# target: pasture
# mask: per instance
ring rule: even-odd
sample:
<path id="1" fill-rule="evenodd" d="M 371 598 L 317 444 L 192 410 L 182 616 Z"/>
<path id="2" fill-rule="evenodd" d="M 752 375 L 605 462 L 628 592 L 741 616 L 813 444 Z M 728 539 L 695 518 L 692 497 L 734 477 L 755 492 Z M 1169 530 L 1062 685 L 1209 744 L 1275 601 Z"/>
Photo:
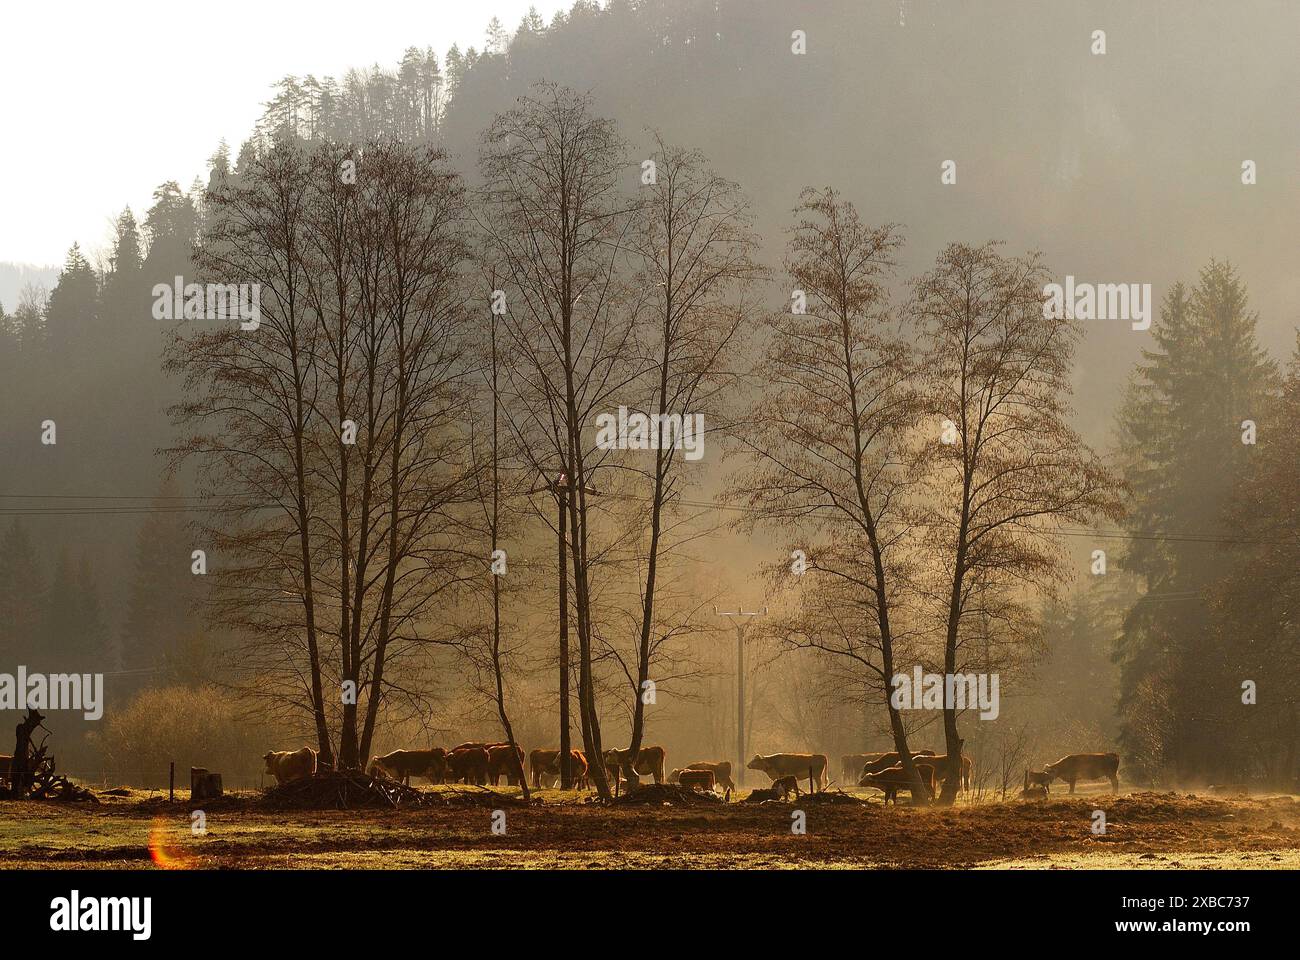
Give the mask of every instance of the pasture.
<path id="1" fill-rule="evenodd" d="M 806 869 L 918 868 L 959 869 L 1111 868 L 1194 869 L 1300 868 L 1300 797 L 1285 795 L 1229 798 L 1155 792 L 1054 794 L 1045 802 L 963 802 L 952 808 L 884 807 L 873 790 L 866 806 L 798 802 L 760 805 L 737 803 L 684 807 L 604 807 L 572 793 L 540 790 L 532 807 L 505 805 L 505 834 L 491 832 L 492 803 L 389 810 L 271 811 L 254 792 L 235 793 L 205 805 L 206 835 L 193 834 L 188 796 L 179 791 L 173 804 L 156 792 L 132 791 L 94 805 L 18 802 L 7 804 L 0 825 L 0 869 L 32 868 L 439 869 L 547 868 Z M 791 832 L 791 811 L 806 812 L 807 834 Z M 1106 834 L 1093 834 L 1093 810 L 1106 811 Z M 424 789 L 479 794 L 477 788 L 438 786 Z"/>

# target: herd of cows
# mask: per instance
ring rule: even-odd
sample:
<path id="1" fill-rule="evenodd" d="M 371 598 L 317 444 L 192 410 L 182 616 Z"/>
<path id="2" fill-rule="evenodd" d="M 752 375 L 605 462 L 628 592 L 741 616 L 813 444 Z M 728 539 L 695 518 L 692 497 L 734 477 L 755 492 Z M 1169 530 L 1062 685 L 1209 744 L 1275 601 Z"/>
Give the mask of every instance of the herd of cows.
<path id="1" fill-rule="evenodd" d="M 536 748 L 525 757 L 523 749 L 503 742 L 465 742 L 451 749 L 399 750 L 372 759 L 367 772 L 409 784 L 412 776 L 423 777 L 435 784 L 499 784 L 503 775 L 509 785 L 520 785 L 527 774 L 534 789 L 553 788 L 561 778 L 560 750 Z M 697 761 L 666 772 L 666 753 L 662 746 L 641 747 L 634 766 L 637 775 L 653 777 L 655 784 L 674 783 L 701 791 L 735 791 L 729 761 Z M 1053 779 L 1068 783 L 1072 794 L 1078 781 L 1108 779 L 1117 793 L 1119 757 L 1116 753 L 1070 754 L 1036 772 L 1025 771 L 1025 796 L 1045 796 Z M 825 790 L 829 784 L 827 756 L 820 754 L 780 753 L 754 756 L 746 766 L 770 777 L 773 790 L 784 798 L 806 780 L 812 792 Z M 844 755 L 842 759 L 842 781 L 882 790 L 885 802 L 897 801 L 897 792 L 909 789 L 909 780 L 897 752 Z M 307 746 L 295 751 L 271 751 L 265 754 L 266 772 L 281 783 L 315 775 L 319 765 L 316 751 Z M 913 751 L 911 760 L 930 799 L 950 774 L 949 758 L 929 750 Z M 590 788 L 590 762 L 582 750 L 570 750 L 570 773 L 574 790 Z M 618 790 L 629 751 L 613 749 L 603 752 L 603 761 L 610 783 Z M 959 790 L 970 790 L 973 767 L 970 757 L 962 754 L 959 767 Z"/>

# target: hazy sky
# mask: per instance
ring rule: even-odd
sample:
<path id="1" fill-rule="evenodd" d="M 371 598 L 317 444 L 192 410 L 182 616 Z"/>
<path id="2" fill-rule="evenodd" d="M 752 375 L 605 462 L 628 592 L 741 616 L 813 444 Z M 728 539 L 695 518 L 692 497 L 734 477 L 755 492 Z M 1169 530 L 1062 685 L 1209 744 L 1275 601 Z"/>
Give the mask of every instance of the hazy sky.
<path id="1" fill-rule="evenodd" d="M 0 59 L 0 90 L 5 91 L 0 156 L 0 260 L 57 265 L 74 239 L 90 252 L 106 246 L 112 222 L 126 204 L 141 218 L 156 185 L 172 178 L 187 189 L 223 136 L 235 151 L 251 131 L 272 84 L 286 74 L 340 75 L 350 67 L 394 66 L 407 46 L 432 46 L 441 58 L 453 42 L 482 49 L 486 24 L 495 13 L 511 34 L 531 5 L 547 20 L 570 4 L 548 0 L 421 0 L 310 0 L 227 0 L 221 4 L 180 4 L 158 0 L 105 3 L 100 0 L 66 0 L 60 3 L 23 2 L 5 5 L 5 47 Z"/>

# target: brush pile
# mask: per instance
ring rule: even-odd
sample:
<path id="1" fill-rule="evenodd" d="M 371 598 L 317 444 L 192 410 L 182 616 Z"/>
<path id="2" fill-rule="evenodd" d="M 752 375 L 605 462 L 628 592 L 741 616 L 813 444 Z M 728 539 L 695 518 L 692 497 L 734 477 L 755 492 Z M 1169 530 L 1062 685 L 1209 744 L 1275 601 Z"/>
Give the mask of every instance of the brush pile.
<path id="1" fill-rule="evenodd" d="M 373 776 L 358 770 L 320 771 L 310 777 L 289 781 L 272 787 L 264 792 L 260 805 L 270 809 L 348 809 L 381 808 L 395 809 L 427 805 L 439 802 L 436 795 L 418 790 L 391 779 Z"/>
<path id="2" fill-rule="evenodd" d="M 724 798 L 719 794 L 694 790 L 677 784 L 646 784 L 621 794 L 612 801 L 614 806 L 699 806 L 725 803 Z"/>
<path id="3" fill-rule="evenodd" d="M 405 809 L 419 807 L 453 807 L 460 806 L 494 808 L 525 805 L 521 797 L 497 792 L 483 787 L 445 791 L 426 791 L 405 785 L 400 781 L 355 770 L 319 770 L 311 777 L 289 781 L 269 788 L 262 795 L 258 806 L 274 810 L 371 809 Z"/>

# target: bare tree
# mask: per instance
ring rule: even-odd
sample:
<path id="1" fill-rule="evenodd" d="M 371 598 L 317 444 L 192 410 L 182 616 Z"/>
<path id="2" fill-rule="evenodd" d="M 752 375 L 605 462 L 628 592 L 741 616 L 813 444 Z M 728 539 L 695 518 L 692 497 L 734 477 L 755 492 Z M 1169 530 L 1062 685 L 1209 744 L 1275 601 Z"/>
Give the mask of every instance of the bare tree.
<path id="1" fill-rule="evenodd" d="M 259 327 L 248 332 L 232 321 L 186 328 L 169 343 L 166 367 L 182 376 L 189 396 L 172 410 L 177 421 L 194 429 L 172 455 L 201 461 L 206 493 L 219 511 L 199 528 L 202 540 L 221 561 L 212 574 L 222 589 L 213 593 L 211 615 L 248 639 L 254 658 L 245 666 L 285 677 L 289 684 L 250 684 L 250 689 L 283 714 L 297 718 L 305 711 L 315 729 L 319 750 L 328 763 L 333 757 L 322 680 L 323 665 L 316 596 L 316 523 L 309 496 L 312 470 L 308 460 L 320 385 L 318 328 L 308 309 L 304 246 L 311 192 L 307 158 L 289 143 L 279 143 L 251 158 L 237 178 L 223 179 L 208 196 L 210 227 L 195 260 L 206 279 L 260 285 Z"/>
<path id="2" fill-rule="evenodd" d="M 591 498 L 605 453 L 584 443 L 585 427 L 626 387 L 634 355 L 633 325 L 626 311 L 620 310 L 619 272 L 629 223 L 626 205 L 617 188 L 624 150 L 611 121 L 591 116 L 589 99 L 559 86 L 542 83 L 512 109 L 496 117 L 483 136 L 481 153 L 483 226 L 493 263 L 505 279 L 506 335 L 510 345 L 512 400 L 505 412 L 536 477 L 565 477 L 568 549 L 573 574 L 574 610 L 579 643 L 579 707 L 584 743 L 596 789 L 604 799 L 610 795 L 604 769 L 592 671 Z"/>
<path id="3" fill-rule="evenodd" d="M 978 247 L 953 243 L 940 254 L 935 267 L 915 282 L 912 312 L 923 325 L 928 346 L 924 358 L 926 405 L 934 432 L 928 450 L 927 544 L 932 546 L 943 578 L 935 595 L 944 644 L 944 674 L 957 672 L 964 617 L 978 606 L 987 610 L 990 593 L 1009 584 L 1046 590 L 1064 576 L 1062 547 L 1054 532 L 1062 522 L 1085 523 L 1098 514 L 1118 518 L 1117 481 L 1069 424 L 1070 365 L 1080 329 L 1075 321 L 1047 315 L 1042 292 L 1048 274 L 1037 256 L 1003 257 L 992 242 Z M 941 798 L 946 804 L 955 800 L 962 743 L 955 704 L 944 702 L 945 745 L 951 766 Z"/>
<path id="4" fill-rule="evenodd" d="M 381 706 L 390 694 L 420 700 L 420 691 L 386 677 L 386 670 L 426 647 L 421 622 L 436 601 L 452 596 L 466 576 L 455 548 L 460 506 L 471 497 L 463 482 L 467 447 L 458 419 L 465 401 L 465 319 L 459 272 L 464 255 L 462 186 L 433 149 L 369 143 L 355 185 L 340 178 L 340 163 L 350 152 L 325 143 L 309 158 L 300 147 L 280 142 L 210 193 L 211 229 L 199 257 L 207 275 L 225 282 L 262 282 L 261 324 L 256 331 L 240 331 L 233 323 L 176 337 L 169 362 L 185 373 L 191 396 L 176 416 L 199 430 L 176 454 L 198 458 L 222 509 L 206 530 L 221 557 L 215 615 L 245 635 L 243 665 L 254 689 L 269 687 L 291 710 L 303 702 L 274 679 L 304 677 L 321 751 L 331 761 L 331 726 L 337 733 L 339 763 L 356 768 L 368 754 Z M 333 520 L 322 505 L 337 503 Z M 337 683 L 338 699 L 323 693 Z"/>
<path id="5" fill-rule="evenodd" d="M 679 432 L 692 416 L 711 424 L 722 412 L 717 401 L 720 391 L 733 380 L 724 363 L 745 318 L 744 294 L 748 283 L 760 274 L 752 257 L 757 241 L 751 231 L 748 205 L 737 185 L 709 171 L 702 153 L 666 146 L 661 136 L 655 133 L 654 175 L 645 186 L 632 241 L 640 266 L 637 286 L 645 291 L 644 375 L 650 390 L 641 412 L 651 419 L 653 464 L 646 472 L 650 485 L 650 520 L 635 667 L 631 737 L 623 773 L 631 785 L 638 782 L 634 767 L 643 740 L 645 695 L 653 654 L 674 630 L 656 622 L 656 591 L 662 552 L 671 548 L 664 515 L 687 482 L 682 474 L 682 450 L 664 430 L 671 422 Z"/>
<path id="6" fill-rule="evenodd" d="M 743 451 L 750 465 L 733 483 L 729 495 L 756 511 L 739 524 L 748 529 L 759 523 L 787 532 L 806 558 L 807 569 L 790 582 L 799 595 L 797 614 L 779 618 L 775 627 L 791 645 L 813 648 L 846 660 L 862 685 L 884 701 L 894 741 L 918 801 L 926 795 L 911 760 L 904 723 L 889 698 L 899 645 L 912 639 L 897 615 L 908 594 L 910 527 L 907 500 L 913 481 L 906 454 L 907 431 L 916 418 L 916 397 L 909 385 L 915 362 L 888 306 L 886 283 L 902 240 L 894 224 L 871 228 L 862 223 L 853 205 L 831 189 L 803 191 L 785 265 L 793 287 L 791 311 L 774 316 L 766 353 L 755 374 L 768 388 L 749 414 Z M 789 576 L 788 561 L 778 565 L 778 576 Z"/>

